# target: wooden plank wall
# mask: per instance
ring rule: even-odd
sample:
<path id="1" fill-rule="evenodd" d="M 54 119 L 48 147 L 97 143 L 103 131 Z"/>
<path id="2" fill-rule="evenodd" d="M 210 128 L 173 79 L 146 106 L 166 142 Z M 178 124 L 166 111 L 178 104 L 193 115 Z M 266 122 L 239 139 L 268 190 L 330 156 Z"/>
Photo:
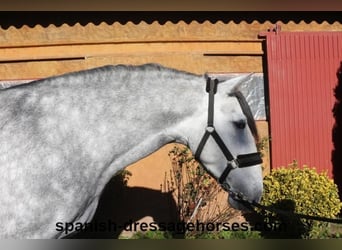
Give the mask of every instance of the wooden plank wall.
<path id="1" fill-rule="evenodd" d="M 125 24 L 115 23 L 111 25 L 104 23 L 98 25 L 88 24 L 84 26 L 77 24 L 73 26 L 63 25 L 59 27 L 52 25 L 45 28 L 39 25 L 32 28 L 25 26 L 20 28 L 10 27 L 6 30 L 0 29 L 0 77 L 4 80 L 42 78 L 47 76 L 109 64 L 140 64 L 150 62 L 158 62 L 168 66 L 177 68 L 196 73 L 213 72 L 263 72 L 262 65 L 262 39 L 258 39 L 258 33 L 273 27 L 274 23 L 266 22 L 261 24 L 256 21 L 250 23 L 242 22 L 237 24 L 233 22 L 226 23 L 218 22 L 214 24 L 209 22 L 199 23 L 194 21 L 189 24 L 182 22 L 176 24 L 169 22 L 162 25 L 157 22 L 150 24 L 143 22 L 136 24 L 129 22 Z M 340 23 L 330 24 L 326 23 L 318 24 L 314 22 L 310 24 L 302 23 L 297 24 L 291 22 L 280 25 L 287 30 L 333 30 L 340 29 Z"/>
<path id="2" fill-rule="evenodd" d="M 156 22 L 149 24 L 142 22 L 136 25 L 132 23 L 123 24 L 117 23 L 110 25 L 103 23 L 97 26 L 90 24 L 83 26 L 77 24 L 71 27 L 67 25 L 56 27 L 52 25 L 46 28 L 39 26 L 32 28 L 25 26 L 19 29 L 12 27 L 6 30 L 0 30 L 0 77 L 7 80 L 16 79 L 38 78 L 108 64 L 140 64 L 150 62 L 157 62 L 172 67 L 196 73 L 203 73 L 207 71 L 224 72 L 262 72 L 261 63 L 262 48 L 261 40 L 257 39 L 257 30 L 253 32 L 249 30 L 243 37 L 236 34 L 237 24 L 212 23 L 208 22 L 201 24 L 195 22 L 188 24 L 182 22 L 175 24 L 169 22 L 163 25 Z"/>

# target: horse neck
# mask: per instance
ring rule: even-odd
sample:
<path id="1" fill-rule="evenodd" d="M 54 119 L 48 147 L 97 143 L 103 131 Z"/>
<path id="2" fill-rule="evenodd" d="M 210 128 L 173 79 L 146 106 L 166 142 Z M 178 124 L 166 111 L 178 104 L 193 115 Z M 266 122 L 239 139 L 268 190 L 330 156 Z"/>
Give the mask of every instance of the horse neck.
<path id="1" fill-rule="evenodd" d="M 147 76 L 142 80 L 139 79 L 131 80 L 119 86 L 123 86 L 119 93 L 116 91 L 113 99 L 118 101 L 107 110 L 108 116 L 112 115 L 116 125 L 115 127 L 121 129 L 112 129 L 110 132 L 112 137 L 110 141 L 116 141 L 115 165 L 117 170 L 134 162 L 152 153 L 167 143 L 176 142 L 187 144 L 188 133 L 192 130 L 192 126 L 191 122 L 195 116 L 197 117 L 202 104 L 204 106 L 207 100 L 205 93 L 205 82 L 204 78 L 198 77 L 170 77 L 160 78 Z"/>
<path id="2" fill-rule="evenodd" d="M 112 112 L 128 121 L 132 121 L 128 125 L 129 134 L 135 134 L 137 140 L 144 140 L 155 135 L 164 136 L 164 137 L 156 147 L 163 146 L 159 144 L 165 144 L 174 141 L 186 144 L 188 143 L 183 139 L 186 138 L 189 130 L 189 122 L 206 108 L 207 102 L 207 96 L 205 93 L 205 81 L 204 77 L 179 73 L 170 74 L 151 73 L 147 74 L 137 74 L 124 84 L 120 83 L 125 88 L 121 88 L 120 95 L 125 97 L 126 100 L 118 102 L 116 106 L 120 106 L 118 112 Z"/>
<path id="3" fill-rule="evenodd" d="M 158 107 L 156 113 L 150 113 L 150 121 L 153 126 L 158 126 L 163 132 L 169 136 L 171 141 L 181 142 L 179 143 L 187 144 L 184 138 L 187 137 L 187 133 L 192 129 L 193 125 L 191 122 L 197 119 L 206 109 L 207 101 L 207 97 L 205 93 L 205 83 L 204 78 L 196 77 L 192 79 L 181 79 L 183 78 L 168 80 L 158 84 L 162 87 L 162 95 L 158 90 L 155 92 L 150 105 L 153 107 Z"/>

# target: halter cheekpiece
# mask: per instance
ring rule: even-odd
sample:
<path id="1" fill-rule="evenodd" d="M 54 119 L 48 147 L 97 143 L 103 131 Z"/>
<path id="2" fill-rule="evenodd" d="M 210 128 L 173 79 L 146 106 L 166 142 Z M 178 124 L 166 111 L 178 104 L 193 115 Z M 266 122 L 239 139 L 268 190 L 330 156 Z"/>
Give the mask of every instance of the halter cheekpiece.
<path id="1" fill-rule="evenodd" d="M 221 175 L 218 179 L 219 184 L 227 191 L 229 190 L 229 186 L 225 179 L 233 169 L 247 167 L 263 163 L 259 152 L 252 153 L 248 154 L 239 154 L 235 159 L 217 132 L 214 126 L 214 97 L 217 91 L 218 79 L 212 79 L 208 77 L 206 87 L 206 91 L 209 95 L 208 114 L 207 126 L 204 134 L 195 153 L 195 159 L 200 161 L 200 156 L 205 145 L 209 137 L 212 136 L 226 158 L 227 160 L 227 165 L 225 169 Z"/>

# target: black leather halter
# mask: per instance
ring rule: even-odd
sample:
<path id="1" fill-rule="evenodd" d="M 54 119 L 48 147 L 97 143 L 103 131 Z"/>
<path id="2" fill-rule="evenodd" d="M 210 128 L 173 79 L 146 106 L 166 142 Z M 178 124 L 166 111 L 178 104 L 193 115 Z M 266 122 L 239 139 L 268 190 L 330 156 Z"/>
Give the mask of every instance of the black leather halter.
<path id="1" fill-rule="evenodd" d="M 209 137 L 211 135 L 225 156 L 227 160 L 227 165 L 225 169 L 221 175 L 218 179 L 219 184 L 227 191 L 229 190 L 229 185 L 225 181 L 232 169 L 238 168 L 247 167 L 263 163 L 259 152 L 252 153 L 248 154 L 239 154 L 235 159 L 215 129 L 214 124 L 214 97 L 217 91 L 218 79 L 214 79 L 208 78 L 207 81 L 206 90 L 209 94 L 208 115 L 207 127 L 203 136 L 195 153 L 195 159 L 200 162 L 200 156 L 205 145 Z"/>

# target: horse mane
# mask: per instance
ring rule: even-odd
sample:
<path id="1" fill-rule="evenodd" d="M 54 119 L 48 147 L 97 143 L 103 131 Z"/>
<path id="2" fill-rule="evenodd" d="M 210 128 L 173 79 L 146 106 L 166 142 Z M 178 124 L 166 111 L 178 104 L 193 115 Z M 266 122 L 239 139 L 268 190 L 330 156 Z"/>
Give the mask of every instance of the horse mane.
<path id="1" fill-rule="evenodd" d="M 256 123 L 249 105 L 247 101 L 241 92 L 242 91 L 236 91 L 230 94 L 230 96 L 232 96 L 236 97 L 239 102 L 240 105 L 243 112 L 246 117 L 247 121 L 247 123 L 256 141 L 260 140 L 259 139 L 258 131 L 256 125 Z"/>
<path id="2" fill-rule="evenodd" d="M 181 76 L 186 76 L 191 78 L 196 77 L 203 77 L 203 76 L 185 71 L 167 67 L 164 66 L 156 63 L 146 63 L 148 64 L 134 65 L 129 65 L 119 64 L 111 67 L 115 70 L 125 71 L 132 72 L 130 71 L 151 72 L 157 72 L 170 74 L 176 76 L 176 75 Z"/>

